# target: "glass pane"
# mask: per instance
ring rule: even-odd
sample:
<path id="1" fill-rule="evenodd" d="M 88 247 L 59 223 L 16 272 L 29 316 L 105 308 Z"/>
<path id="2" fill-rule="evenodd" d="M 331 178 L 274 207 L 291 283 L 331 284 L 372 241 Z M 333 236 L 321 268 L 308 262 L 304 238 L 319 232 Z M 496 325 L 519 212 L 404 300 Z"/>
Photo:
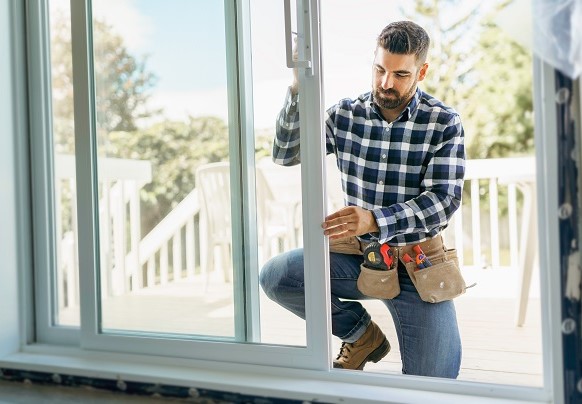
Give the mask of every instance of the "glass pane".
<path id="1" fill-rule="evenodd" d="M 250 1 L 251 18 L 254 120 L 255 135 L 257 191 L 257 211 L 259 219 L 259 244 L 260 278 L 262 282 L 260 289 L 260 342 L 282 345 L 306 345 L 305 322 L 303 318 L 305 300 L 302 287 L 303 271 L 302 251 L 303 237 L 301 202 L 301 165 L 284 166 L 281 161 L 273 162 L 273 144 L 276 136 L 285 139 L 298 136 L 298 131 L 277 134 L 277 123 L 294 119 L 280 114 L 288 101 L 286 94 L 293 80 L 292 70 L 286 67 L 283 3 L 269 0 Z M 294 9 L 292 21 L 296 21 Z M 284 147 L 277 152 L 285 153 Z M 289 262 L 295 265 L 282 265 Z"/>
<path id="2" fill-rule="evenodd" d="M 77 250 L 76 181 L 74 153 L 75 149 L 73 105 L 72 65 L 70 15 L 70 2 L 63 0 L 50 0 L 49 5 L 51 60 L 52 114 L 55 176 L 54 180 L 55 194 L 55 230 L 57 267 L 55 273 L 55 314 L 54 323 L 58 325 L 80 326 L 79 301 L 79 287 Z"/>
<path id="3" fill-rule="evenodd" d="M 93 21 L 99 185 L 100 246 L 101 326 L 105 333 L 122 331 L 205 336 L 234 338 L 235 332 L 231 216 L 230 173 L 229 140 L 224 2 L 176 0 L 170 1 L 111 2 L 95 0 L 93 4 Z"/>
<path id="4" fill-rule="evenodd" d="M 431 38 L 426 78 L 418 83 L 419 88 L 458 111 L 464 127 L 467 165 L 462 203 L 443 233 L 446 247 L 457 249 L 461 270 L 468 285 L 477 283 L 454 301 L 463 349 L 459 380 L 534 386 L 543 386 L 539 271 L 536 252 L 537 239 L 536 220 L 532 65 L 531 48 L 524 33 L 531 32 L 529 7 L 524 3 L 485 3 L 476 1 L 394 2 L 367 0 L 354 5 L 350 1 L 322 0 L 322 53 L 324 72 L 325 105 L 329 107 L 346 97 L 354 99 L 372 90 L 372 66 L 377 37 L 385 26 L 392 21 L 411 20 L 424 27 Z M 360 302 L 389 339 L 392 349 L 380 362 L 366 364 L 365 371 L 395 374 L 402 374 L 401 342 L 395 324 L 406 328 L 394 315 L 400 308 L 397 297 L 394 301 L 366 300 Z M 328 180 L 328 194 L 341 195 L 338 180 Z M 334 354 L 339 352 L 341 341 L 334 337 Z"/>

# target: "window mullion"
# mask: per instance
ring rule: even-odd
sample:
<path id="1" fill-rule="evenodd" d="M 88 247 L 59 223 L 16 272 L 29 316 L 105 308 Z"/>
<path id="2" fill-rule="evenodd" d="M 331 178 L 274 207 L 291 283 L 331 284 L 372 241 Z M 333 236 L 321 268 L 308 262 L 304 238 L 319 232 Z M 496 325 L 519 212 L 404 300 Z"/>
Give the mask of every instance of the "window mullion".
<path id="1" fill-rule="evenodd" d="M 39 342 L 50 342 L 72 344 L 78 343 L 79 338 L 78 328 L 54 326 L 58 309 L 56 275 L 58 268 L 58 245 L 55 232 L 58 206 L 55 191 L 56 183 L 55 179 L 51 97 L 51 76 L 50 37 L 48 1 L 28 2 L 27 14 L 28 73 L 30 94 L 29 101 L 29 116 L 31 143 L 31 152 L 32 200 L 34 235 L 35 287 L 36 337 Z"/>
<path id="2" fill-rule="evenodd" d="M 556 151 L 558 147 L 556 136 L 550 136 L 556 132 L 556 113 L 554 103 L 555 86 L 554 81 L 554 69 L 535 56 L 534 61 L 534 83 L 540 83 L 534 86 L 534 110 L 540 112 L 535 114 L 535 127 L 537 186 L 539 244 L 539 256 L 540 268 L 547 268 L 541 271 L 541 283 L 547 286 L 542 288 L 541 295 L 542 314 L 542 335 L 544 370 L 544 384 L 546 391 L 554 391 L 554 397 L 563 397 L 563 366 L 561 354 L 562 349 L 560 320 L 561 316 L 560 287 L 560 273 L 558 269 L 555 252 L 559 252 L 559 223 L 555 219 L 558 208 L 558 157 Z"/>
<path id="3" fill-rule="evenodd" d="M 322 74 L 320 54 L 320 8 L 319 1 L 297 1 L 298 27 L 303 27 L 304 32 L 299 28 L 299 37 L 311 38 L 304 49 L 299 48 L 300 56 L 302 51 L 306 53 L 311 52 L 311 68 L 300 70 L 300 94 L 302 101 L 299 105 L 299 114 L 301 118 L 301 161 L 303 218 L 304 228 L 304 263 L 307 346 L 314 350 L 314 358 L 310 364 L 314 369 L 329 370 L 331 354 L 331 327 L 329 257 L 328 243 L 322 232 L 321 225 L 326 215 L 325 192 L 325 144 L 323 124 L 323 107 Z"/>
<path id="4" fill-rule="evenodd" d="M 97 268 L 99 268 L 98 221 L 98 202 L 96 142 L 94 74 L 92 51 L 91 6 L 90 0 L 70 0 L 71 14 L 72 50 L 74 99 L 74 115 L 78 227 L 79 284 L 80 292 L 81 332 L 81 342 L 82 346 L 97 335 L 99 327 L 97 300 L 98 296 L 98 289 Z"/>

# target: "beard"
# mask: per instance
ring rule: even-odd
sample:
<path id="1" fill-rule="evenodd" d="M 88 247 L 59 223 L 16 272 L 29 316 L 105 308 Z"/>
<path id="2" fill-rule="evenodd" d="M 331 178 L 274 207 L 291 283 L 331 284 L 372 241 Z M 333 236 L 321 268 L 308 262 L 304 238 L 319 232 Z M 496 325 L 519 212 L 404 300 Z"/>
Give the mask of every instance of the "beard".
<path id="1" fill-rule="evenodd" d="M 374 100 L 379 107 L 383 109 L 396 109 L 402 106 L 407 104 L 412 96 L 416 90 L 417 79 L 404 95 L 402 95 L 397 91 L 393 89 L 384 90 L 379 87 L 375 88 L 373 92 Z"/>

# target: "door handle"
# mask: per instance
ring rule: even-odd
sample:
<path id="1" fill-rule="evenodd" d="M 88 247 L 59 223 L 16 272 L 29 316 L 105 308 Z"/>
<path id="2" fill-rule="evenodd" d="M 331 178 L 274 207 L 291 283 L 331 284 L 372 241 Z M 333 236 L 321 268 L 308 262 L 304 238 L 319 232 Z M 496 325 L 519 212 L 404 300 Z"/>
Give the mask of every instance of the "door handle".
<path id="1" fill-rule="evenodd" d="M 298 8 L 298 26 L 302 26 L 304 30 L 298 29 L 298 45 L 299 55 L 304 59 L 297 60 L 293 60 L 293 43 L 291 23 L 291 0 L 284 0 L 285 43 L 286 45 L 286 60 L 288 68 L 301 68 L 306 69 L 306 74 L 312 76 L 312 59 L 311 28 L 311 13 L 310 0 L 298 0 L 300 5 Z"/>

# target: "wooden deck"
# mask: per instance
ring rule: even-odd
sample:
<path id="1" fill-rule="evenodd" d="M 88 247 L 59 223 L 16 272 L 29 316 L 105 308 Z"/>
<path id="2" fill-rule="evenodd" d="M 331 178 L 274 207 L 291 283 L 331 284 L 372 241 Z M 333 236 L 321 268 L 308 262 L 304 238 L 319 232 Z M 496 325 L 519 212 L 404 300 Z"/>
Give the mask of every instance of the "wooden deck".
<path id="1" fill-rule="evenodd" d="M 542 362 L 540 303 L 535 286 L 529 303 L 526 324 L 520 328 L 515 325 L 515 313 L 517 301 L 515 290 L 515 276 L 505 270 L 484 270 L 477 276 L 478 286 L 455 300 L 463 346 L 463 359 L 459 380 L 541 387 L 543 383 Z M 192 281 L 180 281 L 122 296 L 105 299 L 103 303 L 104 328 L 114 329 L 215 336 L 234 336 L 232 285 L 216 280 L 207 283 L 196 279 Z M 264 343 L 288 345 L 305 345 L 305 325 L 303 321 L 262 296 L 261 303 L 261 338 Z M 394 374 L 401 373 L 400 355 L 397 338 L 390 314 L 380 301 L 364 301 L 364 305 L 389 338 L 393 350 L 380 363 L 366 365 L 366 371 Z M 61 323 L 70 323 L 79 314 L 72 311 L 62 311 Z M 340 341 L 333 337 L 334 352 L 339 351 Z"/>

